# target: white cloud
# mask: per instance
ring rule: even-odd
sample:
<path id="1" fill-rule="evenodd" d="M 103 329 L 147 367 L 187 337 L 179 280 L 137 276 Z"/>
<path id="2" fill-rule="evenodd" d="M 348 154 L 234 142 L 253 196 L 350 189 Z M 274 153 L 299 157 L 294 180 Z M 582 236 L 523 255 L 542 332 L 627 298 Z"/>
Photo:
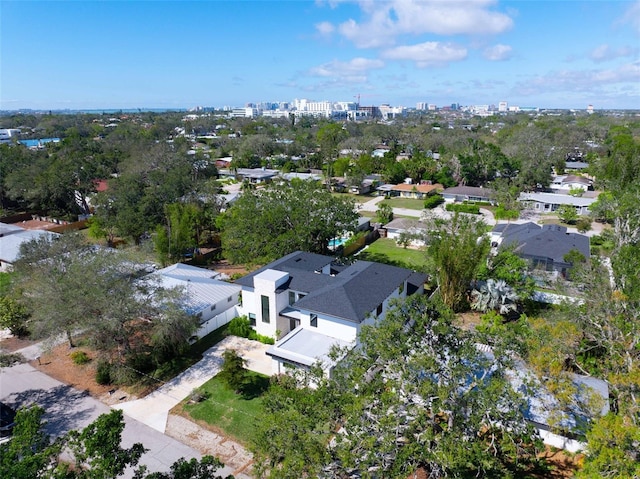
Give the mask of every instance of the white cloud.
<path id="1" fill-rule="evenodd" d="M 367 81 L 367 75 L 370 70 L 383 68 L 385 63 L 381 60 L 358 57 L 346 62 L 335 60 L 312 68 L 308 71 L 308 75 L 329 78 L 339 78 L 349 82 L 363 82 Z"/>
<path id="2" fill-rule="evenodd" d="M 431 66 L 444 65 L 448 63 L 465 59 L 467 55 L 467 49 L 458 45 L 449 43 L 433 42 L 426 42 L 408 46 L 401 46 L 385 50 L 381 54 L 383 58 L 398 60 L 408 60 L 416 62 L 417 66 L 421 68 Z"/>
<path id="3" fill-rule="evenodd" d="M 592 92 L 599 88 L 609 89 L 614 88 L 630 87 L 630 91 L 635 92 L 635 97 L 640 97 L 640 60 L 622 65 L 614 69 L 602 69 L 579 71 L 556 71 L 521 82 L 515 87 L 520 94 L 533 95 L 540 94 L 552 91 L 571 92 Z"/>
<path id="4" fill-rule="evenodd" d="M 322 22 L 315 25 L 316 30 L 322 35 L 329 35 L 335 31 L 335 29 L 334 25 L 329 22 Z"/>
<path id="5" fill-rule="evenodd" d="M 640 0 L 636 0 L 636 1 L 632 3 L 623 16 L 620 21 L 620 23 L 627 24 L 625 23 L 631 24 L 632 28 L 636 31 L 636 33 L 640 34 Z"/>
<path id="6" fill-rule="evenodd" d="M 494 61 L 502 61 L 511 58 L 512 54 L 512 47 L 507 45 L 501 44 L 497 44 L 487 48 L 483 51 L 483 55 L 487 60 Z"/>
<path id="7" fill-rule="evenodd" d="M 615 49 L 611 47 L 607 44 L 604 44 L 597 47 L 591 51 L 590 58 L 596 63 L 612 60 L 617 58 L 633 56 L 638 53 L 638 48 L 633 48 L 626 46 Z"/>
<path id="8" fill-rule="evenodd" d="M 497 34 L 513 28 L 513 19 L 508 15 L 491 8 L 498 3 L 494 0 L 401 0 L 379 1 L 362 0 L 359 4 L 365 18 L 361 23 L 351 19 L 339 25 L 338 31 L 360 48 L 372 48 L 392 44 L 397 36 L 406 34 L 417 35 L 428 33 L 444 35 L 470 34 L 474 35 Z"/>

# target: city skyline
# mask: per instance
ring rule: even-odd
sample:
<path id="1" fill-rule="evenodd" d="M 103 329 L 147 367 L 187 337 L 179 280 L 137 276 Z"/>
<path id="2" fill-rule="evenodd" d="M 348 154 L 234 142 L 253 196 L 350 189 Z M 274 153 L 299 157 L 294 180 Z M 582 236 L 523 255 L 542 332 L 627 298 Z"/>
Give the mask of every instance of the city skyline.
<path id="1" fill-rule="evenodd" d="M 514 105 L 559 108 L 633 109 L 640 109 L 640 1 L 433 1 L 419 0 L 361 1 L 329 0 L 308 1 L 94 2 L 43 2 L 4 0 L 0 3 L 0 110 L 35 109 L 103 109 L 219 107 L 308 98 L 313 100 L 354 101 L 359 97 L 362 105 L 388 104 L 413 108 L 419 102 L 439 105 L 497 104 L 502 100 Z"/>

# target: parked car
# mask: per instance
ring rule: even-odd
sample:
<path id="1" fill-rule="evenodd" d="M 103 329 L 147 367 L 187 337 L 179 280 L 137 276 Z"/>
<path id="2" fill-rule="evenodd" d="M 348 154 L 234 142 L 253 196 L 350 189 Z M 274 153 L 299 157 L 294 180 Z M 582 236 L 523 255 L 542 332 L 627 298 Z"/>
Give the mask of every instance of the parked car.
<path id="1" fill-rule="evenodd" d="M 15 418 L 16 414 L 15 410 L 4 403 L 0 402 L 0 437 L 2 438 L 7 437 L 11 435 L 15 424 Z"/>

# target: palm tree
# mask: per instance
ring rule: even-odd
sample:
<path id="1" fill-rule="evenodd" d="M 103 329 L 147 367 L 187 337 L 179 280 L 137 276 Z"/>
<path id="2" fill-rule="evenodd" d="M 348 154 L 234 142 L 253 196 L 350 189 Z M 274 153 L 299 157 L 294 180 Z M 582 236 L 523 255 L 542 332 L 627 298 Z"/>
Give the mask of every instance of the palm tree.
<path id="1" fill-rule="evenodd" d="M 517 310 L 517 305 L 516 303 L 519 298 L 514 289 L 503 280 L 488 279 L 486 283 L 482 284 L 479 288 L 472 291 L 473 301 L 471 305 L 474 310 L 485 312 L 492 310 L 499 312 L 499 314 L 504 315 Z"/>

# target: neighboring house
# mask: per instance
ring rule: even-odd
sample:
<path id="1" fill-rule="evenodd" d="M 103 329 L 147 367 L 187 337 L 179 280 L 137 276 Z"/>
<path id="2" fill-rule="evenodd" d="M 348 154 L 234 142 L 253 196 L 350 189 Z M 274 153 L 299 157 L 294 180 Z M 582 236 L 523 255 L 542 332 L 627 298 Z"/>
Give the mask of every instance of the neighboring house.
<path id="1" fill-rule="evenodd" d="M 588 163 L 581 161 L 566 161 L 565 164 L 565 170 L 568 171 L 581 171 L 587 169 L 589 165 Z"/>
<path id="2" fill-rule="evenodd" d="M 423 199 L 430 195 L 431 195 L 443 190 L 444 187 L 440 184 L 410 184 L 402 183 L 404 184 L 393 185 L 390 191 L 392 196 L 397 196 L 405 198 Z"/>
<path id="3" fill-rule="evenodd" d="M 456 202 L 462 202 L 466 201 L 475 202 L 493 202 L 493 190 L 487 188 L 464 186 L 458 186 L 445 189 L 441 194 L 447 203 Z"/>
<path id="4" fill-rule="evenodd" d="M 274 373 L 283 373 L 286 367 L 300 367 L 307 368 L 319 360 L 323 363 L 325 370 L 329 374 L 335 363 L 328 358 L 332 345 L 354 346 L 362 324 L 374 324 L 385 315 L 393 299 L 423 292 L 426 275 L 413 272 L 407 269 L 366 261 L 359 261 L 349 266 L 337 265 L 331 257 L 298 251 L 290 254 L 236 281 L 242 288 L 243 303 L 238 313 L 246 314 L 258 334 L 274 337 L 279 340 L 268 352 L 272 359 Z"/>
<path id="5" fill-rule="evenodd" d="M 395 218 L 384 226 L 387 238 L 393 239 L 398 241 L 403 233 L 413 235 L 410 244 L 413 246 L 420 247 L 425 246 L 424 238 L 425 238 L 427 230 L 427 224 L 417 219 L 409 218 Z"/>
<path id="6" fill-rule="evenodd" d="M 593 180 L 581 176 L 571 175 L 561 175 L 553 178 L 549 187 L 554 190 L 568 191 L 573 189 L 575 190 L 580 189 L 584 191 L 593 190 Z"/>
<path id="7" fill-rule="evenodd" d="M 554 212 L 562 205 L 569 205 L 575 207 L 576 211 L 579 215 L 585 215 L 589 214 L 589 206 L 595 202 L 597 198 L 577 197 L 569 195 L 554 193 L 521 193 L 518 200 L 527 208 L 540 213 L 547 213 Z"/>
<path id="8" fill-rule="evenodd" d="M 183 288 L 185 295 L 183 307 L 188 314 L 198 316 L 200 320 L 200 326 L 196 336 L 202 337 L 229 322 L 238 315 L 236 308 L 240 301 L 242 288 L 237 285 L 221 280 L 222 275 L 214 271 L 181 263 L 177 263 L 152 273 L 150 276 L 158 279 L 160 285 L 166 289 Z"/>
<path id="9" fill-rule="evenodd" d="M 584 435 L 592 419 L 600 415 L 605 415 L 609 410 L 609 390 L 606 382 L 596 378 L 574 374 L 570 375 L 573 391 L 572 395 L 563 400 L 569 404 L 562 405 L 558 399 L 523 361 L 516 359 L 513 364 L 513 368 L 505 371 L 505 375 L 514 390 L 519 393 L 525 402 L 523 413 L 526 419 L 535 429 L 545 444 L 574 453 L 585 449 Z M 476 347 L 490 359 L 494 359 L 494 353 L 489 346 L 477 343 Z"/>
<path id="10" fill-rule="evenodd" d="M 12 271 L 13 265 L 20 256 L 20 248 L 22 244 L 32 240 L 44 237 L 52 238 L 60 236 L 59 234 L 47 231 L 39 230 L 28 230 L 9 224 L 0 223 L 0 272 Z"/>
<path id="11" fill-rule="evenodd" d="M 565 278 L 572 265 L 564 260 L 565 255 L 572 250 L 577 250 L 586 258 L 590 258 L 590 242 L 587 236 L 575 233 L 568 233 L 567 228 L 557 225 L 545 225 L 541 226 L 531 222 L 521 224 L 502 223 L 495 226 L 491 233 L 492 245 L 501 248 L 509 246 L 515 246 L 514 252 L 519 256 L 529 261 L 532 268 L 556 273 Z"/>
<path id="12" fill-rule="evenodd" d="M 299 179 L 305 181 L 322 181 L 323 179 L 322 175 L 314 173 L 306 173 L 291 172 L 287 173 L 280 174 L 284 180 L 289 181 L 295 179 Z"/>
<path id="13" fill-rule="evenodd" d="M 260 184 L 272 181 L 280 172 L 277 170 L 262 168 L 238 168 L 236 169 L 220 169 L 218 173 L 222 177 L 230 177 L 241 181 L 245 180 L 253 184 Z"/>

